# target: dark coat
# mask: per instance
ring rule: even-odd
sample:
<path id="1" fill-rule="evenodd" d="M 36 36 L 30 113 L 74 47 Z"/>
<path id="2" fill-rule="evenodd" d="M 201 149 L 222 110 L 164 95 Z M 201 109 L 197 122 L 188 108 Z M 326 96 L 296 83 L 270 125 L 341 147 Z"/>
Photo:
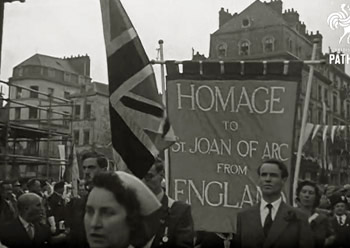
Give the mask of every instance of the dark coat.
<path id="1" fill-rule="evenodd" d="M 68 238 L 69 247 L 80 248 L 85 248 L 89 247 L 88 243 L 87 242 L 85 230 L 84 225 L 84 220 L 85 208 L 87 200 L 87 195 L 80 198 L 74 198 L 68 203 L 67 207 L 67 211 L 70 215 L 66 215 L 66 227 L 70 228 L 70 232 Z"/>
<path id="2" fill-rule="evenodd" d="M 34 225 L 35 233 L 33 240 L 30 239 L 27 232 L 18 217 L 16 219 L 8 223 L 1 226 L 0 229 L 0 237 L 1 243 L 9 248 L 19 248 L 26 247 L 24 248 L 39 247 L 37 248 L 45 247 L 49 247 L 51 240 L 51 235 L 49 227 L 39 223 Z"/>
<path id="3" fill-rule="evenodd" d="M 64 199 L 61 196 L 54 192 L 48 199 L 47 201 L 52 215 L 53 215 L 55 219 L 56 227 L 57 232 L 59 232 L 59 222 L 61 221 L 65 221 L 66 210 L 65 203 Z"/>
<path id="4" fill-rule="evenodd" d="M 346 221 L 345 221 L 344 225 L 341 226 L 335 216 L 331 218 L 331 222 L 336 236 L 334 246 L 331 247 L 338 247 L 336 248 L 345 247 L 350 247 L 350 215 L 347 215 Z"/>
<path id="5" fill-rule="evenodd" d="M 194 234 L 193 221 L 191 213 L 191 209 L 190 205 L 180 201 L 175 201 L 168 197 L 169 196 L 164 195 L 162 200 L 161 217 L 161 224 L 156 235 L 155 236 L 151 248 L 162 247 L 194 247 Z"/>
<path id="6" fill-rule="evenodd" d="M 332 226 L 332 224 L 329 218 L 329 217 L 322 213 L 318 212 L 317 211 L 318 216 L 313 220 L 311 221 L 310 226 L 313 233 L 315 247 L 321 247 L 319 248 L 325 247 L 325 242 L 327 238 L 333 235 L 334 235 L 334 230 Z"/>
<path id="7" fill-rule="evenodd" d="M 282 202 L 278 210 L 268 235 L 265 237 L 262 225 L 261 226 L 260 209 L 260 203 L 254 206 L 240 211 L 237 216 L 237 235 L 235 235 L 235 247 L 254 248 L 275 248 L 279 247 L 284 248 L 310 248 L 314 247 L 314 242 L 312 236 L 312 232 L 308 223 L 306 215 L 300 211 Z"/>
<path id="8" fill-rule="evenodd" d="M 233 234 L 226 233 L 222 233 L 218 234 L 218 233 L 202 231 L 198 231 L 196 235 L 196 243 L 195 247 L 198 248 L 214 248 L 212 247 L 219 248 L 225 248 L 227 247 L 234 248 L 234 244 L 232 239 L 233 235 Z"/>
<path id="9" fill-rule="evenodd" d="M 9 205 L 5 200 L 1 199 L 0 200 L 0 223 L 5 223 L 9 222 L 13 220 L 17 217 L 15 212 Z"/>

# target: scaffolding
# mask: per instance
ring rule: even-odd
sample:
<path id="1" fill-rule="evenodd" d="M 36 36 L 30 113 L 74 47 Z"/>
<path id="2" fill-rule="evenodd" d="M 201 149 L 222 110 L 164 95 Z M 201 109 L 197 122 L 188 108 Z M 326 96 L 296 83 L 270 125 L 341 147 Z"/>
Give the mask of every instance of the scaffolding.
<path id="1" fill-rule="evenodd" d="M 0 180 L 7 179 L 16 179 L 26 177 L 33 177 L 51 179 L 56 181 L 63 179 L 64 170 L 69 168 L 70 161 L 69 157 L 72 152 L 72 125 L 74 104 L 73 101 L 55 96 L 53 94 L 41 92 L 30 88 L 13 84 L 10 82 L 0 81 L 0 83 L 8 86 L 8 96 L 6 99 L 1 92 L 2 101 L 6 102 L 6 105 L 0 105 L 0 132 L 1 136 L 0 141 Z M 26 98 L 22 98 L 19 96 L 12 97 L 10 92 L 18 92 L 18 88 L 20 92 L 25 91 L 29 91 L 32 97 Z M 64 156 L 60 155 L 58 145 L 64 145 Z M 28 113 L 28 118 L 24 118 L 23 113 Z M 15 88 L 16 90 L 10 90 Z"/>

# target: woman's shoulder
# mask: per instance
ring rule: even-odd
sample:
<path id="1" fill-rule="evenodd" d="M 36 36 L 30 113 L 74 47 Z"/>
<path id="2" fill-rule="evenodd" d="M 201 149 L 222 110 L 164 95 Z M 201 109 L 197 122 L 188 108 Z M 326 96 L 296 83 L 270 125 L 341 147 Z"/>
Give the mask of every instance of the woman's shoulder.
<path id="1" fill-rule="evenodd" d="M 332 216 L 332 211 L 327 209 L 317 208 L 315 209 L 315 213 L 316 213 L 320 216 L 318 217 L 323 219 L 324 218 L 326 219 Z"/>

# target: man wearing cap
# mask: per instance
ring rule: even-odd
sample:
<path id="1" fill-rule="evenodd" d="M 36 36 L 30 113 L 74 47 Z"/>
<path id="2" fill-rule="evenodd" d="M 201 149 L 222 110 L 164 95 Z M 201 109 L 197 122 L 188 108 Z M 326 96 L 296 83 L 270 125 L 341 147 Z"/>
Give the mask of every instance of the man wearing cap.
<path id="1" fill-rule="evenodd" d="M 307 216 L 300 211 L 288 205 L 282 201 L 281 193 L 288 176 L 288 171 L 286 165 L 279 160 L 270 159 L 262 163 L 258 169 L 259 183 L 262 193 L 262 198 L 260 203 L 254 206 L 245 209 L 238 213 L 237 218 L 237 233 L 234 238 L 235 243 L 234 247 L 255 248 L 264 247 L 303 248 L 314 247 L 312 232 L 307 221 Z"/>
<path id="2" fill-rule="evenodd" d="M 332 196 L 331 195 L 330 199 L 333 209 L 334 216 L 333 217 L 331 222 L 335 233 L 336 238 L 335 240 L 334 247 L 350 247 L 350 217 L 347 213 L 346 214 L 348 201 L 347 201 L 346 197 L 340 194 L 336 194 Z"/>
<path id="3" fill-rule="evenodd" d="M 161 220 L 160 218 L 161 225 L 156 235 L 152 244 L 152 248 L 159 247 L 193 247 L 194 237 L 193 219 L 192 218 L 190 205 L 183 202 L 174 200 L 165 194 L 162 185 L 162 181 L 164 178 L 164 165 L 162 159 L 157 159 L 154 165 L 150 169 L 144 178 L 143 181 L 148 187 L 157 197 L 162 204 L 161 213 Z"/>

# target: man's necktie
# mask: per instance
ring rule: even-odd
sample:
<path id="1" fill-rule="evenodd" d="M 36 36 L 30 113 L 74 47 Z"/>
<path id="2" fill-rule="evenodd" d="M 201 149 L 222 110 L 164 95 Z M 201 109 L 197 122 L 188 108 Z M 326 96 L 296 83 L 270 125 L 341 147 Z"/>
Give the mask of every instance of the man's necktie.
<path id="1" fill-rule="evenodd" d="M 272 206 L 271 204 L 267 204 L 266 207 L 268 208 L 269 212 L 266 218 L 264 224 L 264 228 L 263 226 L 265 236 L 267 236 L 269 231 L 271 227 L 273 222 L 272 217 Z"/>
<path id="2" fill-rule="evenodd" d="M 34 228 L 33 224 L 28 224 L 27 228 L 27 232 L 30 239 L 33 240 L 34 238 Z"/>
<path id="3" fill-rule="evenodd" d="M 339 224 L 342 225 L 344 224 L 342 220 L 342 216 L 339 216 L 338 219 Z"/>

